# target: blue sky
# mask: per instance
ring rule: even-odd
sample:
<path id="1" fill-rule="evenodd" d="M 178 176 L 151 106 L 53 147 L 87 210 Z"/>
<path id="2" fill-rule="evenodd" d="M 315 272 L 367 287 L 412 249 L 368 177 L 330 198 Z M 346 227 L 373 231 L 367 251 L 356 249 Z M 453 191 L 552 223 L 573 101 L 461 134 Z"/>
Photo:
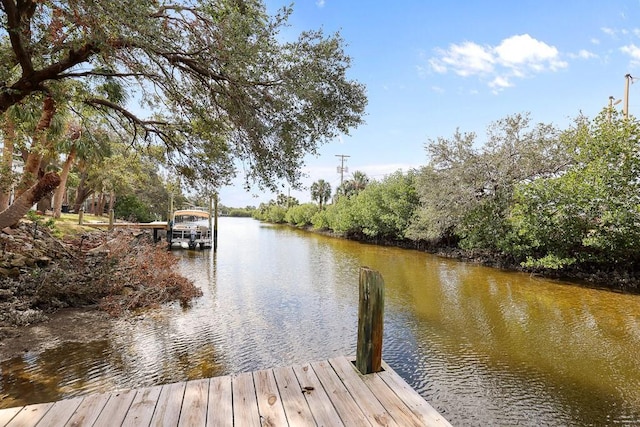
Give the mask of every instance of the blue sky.
<path id="1" fill-rule="evenodd" d="M 552 123 L 565 129 L 580 112 L 592 118 L 608 104 L 609 96 L 623 99 L 626 73 L 640 77 L 640 0 L 582 1 L 450 1 L 408 0 L 393 2 L 350 0 L 299 0 L 294 4 L 288 32 L 295 33 L 309 29 L 322 29 L 327 33 L 340 32 L 347 45 L 345 51 L 353 58 L 349 77 L 365 84 L 369 101 L 364 125 L 320 148 L 320 156 L 307 156 L 305 186 L 321 178 L 331 183 L 334 190 L 340 182 L 338 154 L 348 155 L 346 179 L 357 169 L 377 180 L 399 169 L 406 170 L 426 164 L 425 144 L 431 139 L 452 136 L 456 129 L 477 132 L 480 144 L 485 140 L 485 130 L 489 124 L 508 115 L 528 112 L 534 122 Z M 220 190 L 221 203 L 228 206 L 258 205 L 276 196 L 256 189 L 246 193 L 239 178 L 236 185 Z M 640 85 L 629 87 L 629 114 L 640 115 Z M 291 2 L 278 0 L 266 0 L 270 13 Z M 309 189 L 290 193 L 302 202 L 310 201 Z M 288 187 L 285 182 L 282 192 L 287 193 Z"/>

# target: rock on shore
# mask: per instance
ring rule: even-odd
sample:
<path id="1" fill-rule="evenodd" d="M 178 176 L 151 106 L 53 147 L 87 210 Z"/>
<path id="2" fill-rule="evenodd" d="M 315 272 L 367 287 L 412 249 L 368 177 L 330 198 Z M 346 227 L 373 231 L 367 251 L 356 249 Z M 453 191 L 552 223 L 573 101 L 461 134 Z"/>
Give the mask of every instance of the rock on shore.
<path id="1" fill-rule="evenodd" d="M 46 314 L 64 307 L 85 305 L 95 303 L 104 289 L 91 289 L 92 270 L 104 256 L 99 254 L 87 255 L 84 251 L 101 243 L 105 237 L 103 232 L 94 232 L 66 241 L 54 237 L 46 227 L 37 227 L 32 223 L 22 222 L 15 228 L 6 228 L 0 232 L 0 337 L 3 337 L 3 328 L 14 326 L 21 326 L 39 322 L 47 319 Z M 78 292 L 84 287 L 84 292 Z"/>

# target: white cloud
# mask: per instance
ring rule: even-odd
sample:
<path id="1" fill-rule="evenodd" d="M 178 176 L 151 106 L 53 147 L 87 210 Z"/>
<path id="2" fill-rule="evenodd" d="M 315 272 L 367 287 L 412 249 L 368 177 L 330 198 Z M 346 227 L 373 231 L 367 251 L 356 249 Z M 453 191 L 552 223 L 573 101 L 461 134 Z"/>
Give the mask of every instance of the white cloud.
<path id="1" fill-rule="evenodd" d="M 547 69 L 554 71 L 561 68 L 565 68 L 567 64 L 559 59 L 559 54 L 556 48 L 533 38 L 527 34 L 522 35 L 516 35 L 502 41 L 500 45 L 495 48 L 495 52 L 499 61 L 507 67 L 517 69 L 522 67 L 534 69 L 536 71 L 543 71 Z"/>
<path id="2" fill-rule="evenodd" d="M 513 79 L 530 77 L 535 74 L 550 71 L 557 71 L 568 66 L 567 62 L 563 61 L 557 48 L 535 39 L 527 34 L 513 36 L 505 39 L 497 46 L 483 45 L 467 41 L 461 44 L 451 44 L 448 49 L 436 49 L 436 56 L 429 59 L 428 63 L 433 71 L 442 74 L 452 72 L 463 77 L 477 76 L 489 82 L 489 87 L 498 90 L 514 86 Z M 587 50 L 581 54 L 588 55 Z"/>
<path id="3" fill-rule="evenodd" d="M 510 87 L 514 86 L 513 85 L 508 79 L 504 77 L 499 76 L 489 83 L 489 86 L 493 88 L 498 90 Z"/>
<path id="4" fill-rule="evenodd" d="M 609 36 L 615 37 L 616 36 L 616 32 L 614 29 L 606 27 L 602 27 L 601 30 L 603 33 Z"/>
<path id="5" fill-rule="evenodd" d="M 431 59 L 430 63 L 435 72 L 444 73 L 450 69 L 460 76 L 466 76 L 492 72 L 494 59 L 491 53 L 484 47 L 471 42 L 465 42 L 459 45 L 454 44 L 450 45 L 449 50 L 445 51 L 440 49 L 436 50 L 440 57 Z"/>
<path id="6" fill-rule="evenodd" d="M 317 0 L 316 3 L 317 6 L 321 8 L 325 6 L 325 0 Z"/>
<path id="7" fill-rule="evenodd" d="M 631 58 L 631 64 L 636 65 L 640 63 L 640 47 L 639 47 L 634 44 L 629 44 L 631 45 L 627 45 L 620 48 L 620 51 L 627 55 Z"/>
<path id="8" fill-rule="evenodd" d="M 600 45 L 600 40 L 596 38 L 591 38 L 590 41 L 593 45 Z"/>
<path id="9" fill-rule="evenodd" d="M 569 54 L 570 57 L 574 59 L 584 59 L 586 60 L 596 58 L 598 57 L 598 55 L 590 51 L 583 49 L 577 53 L 573 53 Z"/>
<path id="10" fill-rule="evenodd" d="M 431 88 L 433 92 L 439 93 L 441 94 L 445 92 L 445 91 L 442 87 L 438 86 L 432 86 Z"/>

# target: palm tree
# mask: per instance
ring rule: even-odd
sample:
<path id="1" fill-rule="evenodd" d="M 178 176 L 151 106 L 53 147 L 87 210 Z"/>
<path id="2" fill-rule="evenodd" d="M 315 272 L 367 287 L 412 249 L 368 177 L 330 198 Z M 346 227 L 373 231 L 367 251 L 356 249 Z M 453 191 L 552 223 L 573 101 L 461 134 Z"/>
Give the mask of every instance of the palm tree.
<path id="1" fill-rule="evenodd" d="M 363 190 L 368 185 L 369 179 L 365 173 L 360 171 L 353 172 L 351 181 L 353 190 L 356 194 Z"/>
<path id="2" fill-rule="evenodd" d="M 322 208 L 326 201 L 328 201 L 331 196 L 331 188 L 330 184 L 322 179 L 321 179 L 311 184 L 311 197 L 313 201 L 318 201 L 320 210 Z"/>
<path id="3" fill-rule="evenodd" d="M 361 191 L 368 185 L 369 179 L 365 173 L 361 171 L 355 171 L 352 175 L 352 179 L 344 181 L 341 186 L 337 190 L 336 197 L 342 196 L 351 197 L 358 194 Z"/>

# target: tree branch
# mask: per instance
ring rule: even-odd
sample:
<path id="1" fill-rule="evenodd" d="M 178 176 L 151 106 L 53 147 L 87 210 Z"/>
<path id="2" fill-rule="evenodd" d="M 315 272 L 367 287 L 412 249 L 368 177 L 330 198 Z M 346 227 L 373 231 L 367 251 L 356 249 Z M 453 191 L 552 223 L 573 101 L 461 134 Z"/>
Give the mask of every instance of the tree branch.
<path id="1" fill-rule="evenodd" d="M 159 75 L 153 75 L 142 73 L 110 73 L 106 72 L 86 71 L 87 72 L 63 73 L 58 75 L 52 80 L 59 80 L 67 78 L 86 77 L 92 76 L 103 77 L 114 77 L 118 78 L 135 77 L 152 77 L 159 78 Z"/>
<path id="2" fill-rule="evenodd" d="M 29 27 L 25 28 L 20 27 L 23 21 L 29 23 L 28 19 L 22 19 L 22 14 L 29 14 L 32 3 L 31 1 L 23 1 L 18 5 L 12 0 L 1 0 L 7 17 L 7 28 L 13 51 L 23 71 L 23 75 L 30 75 L 33 71 L 33 66 L 30 55 L 24 45 L 22 35 L 30 37 L 31 32 Z"/>
<path id="3" fill-rule="evenodd" d="M 88 104 L 95 107 L 99 106 L 114 110 L 129 120 L 131 123 L 142 126 L 164 125 L 168 125 L 168 123 L 162 121 L 144 120 L 138 117 L 129 111 L 125 108 L 117 104 L 107 100 L 99 98 L 91 98 L 84 101 Z"/>

